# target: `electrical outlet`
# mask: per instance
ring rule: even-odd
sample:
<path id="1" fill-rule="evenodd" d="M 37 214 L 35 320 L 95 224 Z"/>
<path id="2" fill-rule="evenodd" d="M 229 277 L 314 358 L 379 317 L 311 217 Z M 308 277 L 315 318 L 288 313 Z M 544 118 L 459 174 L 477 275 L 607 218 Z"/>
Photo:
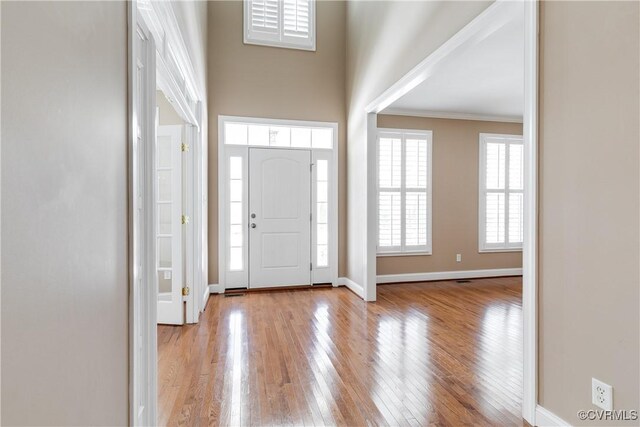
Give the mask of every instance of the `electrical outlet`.
<path id="1" fill-rule="evenodd" d="M 456 254 L 456 262 L 460 262 L 462 261 L 462 257 L 461 254 Z"/>
<path id="2" fill-rule="evenodd" d="M 600 381 L 592 377 L 592 403 L 597 406 L 605 410 L 613 410 L 613 390 L 611 386 Z"/>

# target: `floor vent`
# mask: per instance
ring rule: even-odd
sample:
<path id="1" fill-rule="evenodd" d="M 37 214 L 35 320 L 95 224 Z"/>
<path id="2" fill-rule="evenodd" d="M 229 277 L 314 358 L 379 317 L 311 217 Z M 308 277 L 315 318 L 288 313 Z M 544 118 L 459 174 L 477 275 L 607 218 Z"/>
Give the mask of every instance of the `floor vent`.
<path id="1" fill-rule="evenodd" d="M 225 293 L 224 296 L 225 298 L 230 297 L 238 297 L 246 295 L 243 293 Z"/>
<path id="2" fill-rule="evenodd" d="M 456 280 L 457 283 L 471 283 L 471 280 Z"/>

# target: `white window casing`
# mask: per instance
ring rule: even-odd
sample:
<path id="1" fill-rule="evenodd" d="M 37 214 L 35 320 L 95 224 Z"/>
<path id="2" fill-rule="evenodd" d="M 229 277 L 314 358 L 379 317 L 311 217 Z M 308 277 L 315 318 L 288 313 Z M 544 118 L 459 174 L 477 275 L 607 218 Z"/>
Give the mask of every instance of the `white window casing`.
<path id="1" fill-rule="evenodd" d="M 276 47 L 316 51 L 316 0 L 244 0 L 244 43 Z"/>
<path id="2" fill-rule="evenodd" d="M 388 255 L 431 255 L 432 248 L 432 131 L 421 130 L 379 129 L 377 141 L 378 195 L 377 193 L 378 226 L 377 252 L 379 256 Z"/>
<path id="3" fill-rule="evenodd" d="M 488 134 L 482 133 L 479 136 L 479 209 L 478 213 L 479 223 L 479 252 L 490 252 L 517 251 L 522 250 L 524 231 L 524 149 L 522 136 L 518 135 Z"/>

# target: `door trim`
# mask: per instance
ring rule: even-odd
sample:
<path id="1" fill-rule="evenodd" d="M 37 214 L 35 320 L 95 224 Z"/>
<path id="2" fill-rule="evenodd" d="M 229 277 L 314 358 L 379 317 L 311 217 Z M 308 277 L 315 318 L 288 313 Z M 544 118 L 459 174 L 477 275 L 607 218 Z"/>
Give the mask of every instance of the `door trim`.
<path id="1" fill-rule="evenodd" d="M 276 150 L 280 149 L 297 150 L 310 150 L 314 164 L 318 160 L 328 160 L 329 168 L 328 180 L 329 196 L 329 206 L 328 218 L 330 226 L 329 238 L 329 265 L 325 270 L 327 280 L 317 281 L 312 277 L 312 283 L 330 283 L 334 286 L 338 286 L 338 240 L 339 232 L 338 209 L 338 162 L 339 130 L 337 122 L 306 121 L 218 115 L 218 248 L 218 285 L 223 291 L 228 288 L 248 288 L 248 279 L 243 281 L 244 285 L 240 286 L 228 280 L 227 257 L 227 217 L 226 208 L 228 201 L 227 186 L 228 174 L 227 165 L 228 157 L 233 153 L 246 159 L 248 155 L 248 148 L 252 147 Z M 281 147 L 246 145 L 229 145 L 225 144 L 224 126 L 226 122 L 283 126 L 329 128 L 333 129 L 333 143 L 331 149 L 306 147 L 302 148 L 294 147 Z M 314 260 L 312 254 L 312 262 L 314 262 L 314 272 L 318 272 Z M 246 219 L 249 213 L 245 212 Z"/>
<path id="2" fill-rule="evenodd" d="M 153 175 L 148 167 L 153 165 L 153 147 L 155 143 L 155 97 L 156 89 L 155 42 L 145 22 L 138 16 L 135 2 L 130 2 L 128 9 L 129 28 L 128 37 L 129 52 L 128 83 L 129 135 L 128 185 L 129 189 L 129 315 L 129 422 L 131 426 L 155 424 L 157 419 L 157 277 L 155 273 L 155 232 L 153 186 Z M 139 82 L 137 71 L 140 66 L 144 69 Z M 143 144 L 137 145 L 138 133 L 142 136 Z M 138 277 L 141 285 L 137 286 Z"/>
<path id="3" fill-rule="evenodd" d="M 169 2 L 145 2 L 142 8 L 138 9 L 139 1 L 135 0 L 127 3 L 128 23 L 128 59 L 127 70 L 128 92 L 129 157 L 128 172 L 129 208 L 129 321 L 129 424 L 133 425 L 157 425 L 157 276 L 155 272 L 155 214 L 153 197 L 145 197 L 141 200 L 136 196 L 134 184 L 140 180 L 144 181 L 150 195 L 153 188 L 154 174 L 133 168 L 137 164 L 153 165 L 154 150 L 147 150 L 142 157 L 134 149 L 137 129 L 151 129 L 151 136 L 155 134 L 155 103 L 156 83 L 171 93 L 177 111 L 185 121 L 194 125 L 191 146 L 198 149 L 194 153 L 199 166 L 194 168 L 195 188 L 202 192 L 202 198 L 194 213 L 193 231 L 204 256 L 192 259 L 196 270 L 193 287 L 198 292 L 192 292 L 187 301 L 187 322 L 197 322 L 197 314 L 204 309 L 205 301 L 201 298 L 195 298 L 195 294 L 204 292 L 208 275 L 207 248 L 207 202 L 206 193 L 207 171 L 206 116 L 207 106 L 205 89 L 200 87 L 172 6 Z M 136 80 L 137 55 L 136 38 L 140 29 L 149 42 L 149 69 L 153 69 L 149 90 L 146 96 L 138 92 Z M 134 278 L 139 266 L 143 267 L 145 289 L 151 290 L 143 295 L 137 294 Z M 134 220 L 134 213 L 140 205 L 147 211 L 141 224 Z M 141 257 L 135 255 L 133 249 L 140 242 L 146 242 L 147 246 Z M 135 114 L 135 108 L 139 104 L 150 112 L 138 118 Z M 167 67 L 170 49 L 177 67 Z M 141 361 L 135 353 L 138 348 L 143 349 L 145 356 Z M 148 335 L 148 339 L 135 336 L 138 331 Z M 139 396 L 138 389 L 144 389 L 146 394 Z M 140 406 L 145 406 L 141 414 Z"/>

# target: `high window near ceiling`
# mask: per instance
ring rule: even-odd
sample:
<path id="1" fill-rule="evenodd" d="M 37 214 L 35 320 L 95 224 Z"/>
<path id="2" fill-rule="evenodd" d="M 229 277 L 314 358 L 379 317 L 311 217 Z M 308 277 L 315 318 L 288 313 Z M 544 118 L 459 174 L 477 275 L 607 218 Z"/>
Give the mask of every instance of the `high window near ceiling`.
<path id="1" fill-rule="evenodd" d="M 314 51 L 316 50 L 315 38 L 315 0 L 244 0 L 244 43 Z"/>
<path id="2" fill-rule="evenodd" d="M 521 250 L 523 242 L 524 190 L 524 149 L 522 136 L 514 135 L 488 134 L 480 134 L 479 141 L 479 174 L 479 248 L 481 252 Z"/>
<path id="3" fill-rule="evenodd" d="M 432 131 L 379 129 L 378 138 L 378 241 L 377 250 L 379 255 L 408 254 L 431 254 L 432 246 L 432 195 L 431 174 Z"/>

